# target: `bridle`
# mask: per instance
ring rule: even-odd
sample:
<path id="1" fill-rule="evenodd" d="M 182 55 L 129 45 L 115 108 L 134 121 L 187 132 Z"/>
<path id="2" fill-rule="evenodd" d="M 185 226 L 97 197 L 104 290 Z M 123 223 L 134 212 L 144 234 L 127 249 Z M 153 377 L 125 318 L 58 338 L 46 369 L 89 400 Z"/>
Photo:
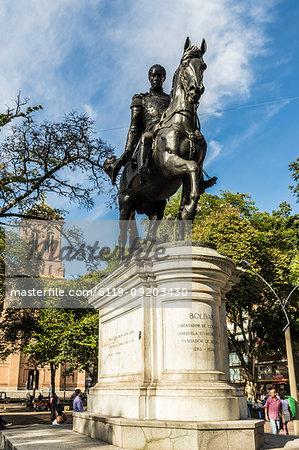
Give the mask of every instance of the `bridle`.
<path id="1" fill-rule="evenodd" d="M 191 119 L 194 112 L 191 113 L 188 109 L 177 108 L 169 114 L 167 114 L 167 110 L 163 113 L 160 121 L 157 127 L 155 128 L 154 135 L 156 135 L 159 130 L 163 128 L 167 127 L 167 122 L 172 119 L 174 115 L 179 114 Z M 186 65 L 184 65 L 188 59 L 192 59 L 191 57 L 184 60 L 182 59 L 177 73 L 181 73 L 181 80 L 183 89 L 185 93 L 185 96 L 190 98 L 189 90 L 187 84 L 186 78 L 184 72 L 183 72 Z M 197 115 L 196 110 L 198 103 L 197 103 L 195 108 L 196 122 L 199 128 L 199 120 Z M 186 134 L 181 127 L 177 126 L 179 128 Z M 201 55 L 198 59 L 203 57 Z M 201 91 L 200 96 L 203 95 Z M 204 61 L 202 65 L 205 65 Z M 194 86 L 196 87 L 201 88 L 198 86 Z"/>
<path id="2" fill-rule="evenodd" d="M 190 99 L 190 89 L 188 86 L 188 84 L 185 76 L 185 72 L 184 70 L 186 66 L 187 66 L 186 61 L 192 58 L 188 58 L 188 59 L 182 62 L 181 63 L 180 65 L 182 69 L 181 72 L 181 81 L 186 97 Z M 203 93 L 203 89 L 204 90 L 202 86 L 195 85 L 194 87 L 195 91 L 197 88 L 200 92 L 200 97 Z M 206 66 L 206 65 L 203 61 L 202 66 Z M 197 59 L 202 59 L 202 57 L 201 57 Z"/>

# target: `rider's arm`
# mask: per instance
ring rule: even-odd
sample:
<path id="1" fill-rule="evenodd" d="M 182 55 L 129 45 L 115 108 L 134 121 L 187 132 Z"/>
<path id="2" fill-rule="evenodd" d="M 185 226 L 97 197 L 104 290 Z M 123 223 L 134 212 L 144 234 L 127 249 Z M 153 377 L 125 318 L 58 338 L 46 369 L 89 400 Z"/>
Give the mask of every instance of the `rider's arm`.
<path id="1" fill-rule="evenodd" d="M 142 134 L 143 129 L 142 110 L 142 95 L 135 95 L 132 100 L 131 107 L 131 122 L 130 127 L 127 138 L 126 144 L 125 151 L 123 155 L 124 163 L 132 156 L 136 146 Z"/>

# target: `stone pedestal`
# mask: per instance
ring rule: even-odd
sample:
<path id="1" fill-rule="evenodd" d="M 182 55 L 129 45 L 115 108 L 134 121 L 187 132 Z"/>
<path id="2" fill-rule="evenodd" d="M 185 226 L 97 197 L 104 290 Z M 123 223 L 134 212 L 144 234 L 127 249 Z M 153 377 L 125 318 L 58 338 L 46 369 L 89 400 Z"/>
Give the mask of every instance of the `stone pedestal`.
<path id="1" fill-rule="evenodd" d="M 158 247 L 155 254 L 142 259 L 135 258 L 116 269 L 97 286 L 95 295 L 89 301 L 99 311 L 100 331 L 99 382 L 89 391 L 88 402 L 89 416 L 75 415 L 74 429 L 80 432 L 91 428 L 85 424 L 92 418 L 102 430 L 104 424 L 95 417 L 121 417 L 123 422 L 114 425 L 113 444 L 120 445 L 124 443 L 116 429 L 132 430 L 132 426 L 125 427 L 124 420 L 138 419 L 141 429 L 151 420 L 151 437 L 155 439 L 154 423 L 156 423 L 156 437 L 161 435 L 162 429 L 161 421 L 175 421 L 177 425 L 168 427 L 174 437 L 183 428 L 196 428 L 196 437 L 199 431 L 194 422 L 204 423 L 205 433 L 220 425 L 208 425 L 220 421 L 227 431 L 229 421 L 237 421 L 247 412 L 239 410 L 242 400 L 239 392 L 227 381 L 228 361 L 224 294 L 232 286 L 235 267 L 233 261 L 219 254 L 212 246 L 179 242 Z M 136 446 L 127 447 L 131 449 L 146 448 L 200 448 L 196 447 L 173 447 L 173 441 L 168 447 Z M 256 427 L 251 423 L 252 442 L 255 442 Z M 238 448 L 226 446 L 223 441 L 221 448 Z M 260 447 L 249 445 L 248 449 Z M 134 427 L 139 425 L 135 420 Z"/>

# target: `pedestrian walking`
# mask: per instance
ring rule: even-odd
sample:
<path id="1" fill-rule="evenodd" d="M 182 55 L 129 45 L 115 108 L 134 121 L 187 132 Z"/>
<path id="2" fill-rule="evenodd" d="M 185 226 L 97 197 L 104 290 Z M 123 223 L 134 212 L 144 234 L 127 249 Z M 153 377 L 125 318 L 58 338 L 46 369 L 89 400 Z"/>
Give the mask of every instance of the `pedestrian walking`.
<path id="1" fill-rule="evenodd" d="M 26 406 L 29 407 L 30 405 L 30 393 L 28 389 L 26 389 Z"/>
<path id="2" fill-rule="evenodd" d="M 51 394 L 51 388 L 49 387 L 48 386 L 47 393 L 48 398 L 50 398 Z"/>
<path id="3" fill-rule="evenodd" d="M 273 435 L 274 434 L 279 434 L 280 426 L 280 418 L 282 414 L 283 416 L 282 407 L 282 403 L 280 399 L 278 397 L 275 389 L 271 389 L 269 393 L 270 395 L 267 400 L 265 404 L 265 420 L 270 422 L 271 427 Z"/>
<path id="4" fill-rule="evenodd" d="M 283 427 L 284 433 L 285 435 L 289 435 L 288 429 L 287 425 L 292 415 L 291 411 L 290 406 L 287 400 L 285 400 L 285 397 L 282 393 L 281 397 L 283 416 Z"/>
<path id="5" fill-rule="evenodd" d="M 262 402 L 259 400 L 255 398 L 255 402 L 253 403 L 252 408 L 256 410 L 258 414 L 258 418 L 261 419 L 263 418 L 262 406 Z"/>
<path id="6" fill-rule="evenodd" d="M 76 391 L 76 395 L 73 401 L 73 411 L 75 412 L 79 412 L 83 411 L 83 404 L 82 397 L 82 393 L 80 389 L 77 389 Z"/>
<path id="7" fill-rule="evenodd" d="M 57 397 L 55 393 L 50 399 L 50 405 L 51 417 L 51 421 L 52 425 L 56 425 L 57 424 L 56 419 L 56 413 Z"/>

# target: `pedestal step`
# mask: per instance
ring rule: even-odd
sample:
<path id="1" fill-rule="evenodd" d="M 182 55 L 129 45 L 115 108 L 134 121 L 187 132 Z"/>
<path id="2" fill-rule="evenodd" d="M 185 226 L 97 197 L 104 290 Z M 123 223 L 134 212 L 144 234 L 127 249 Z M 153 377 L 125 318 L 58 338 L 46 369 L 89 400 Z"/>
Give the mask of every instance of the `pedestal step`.
<path id="1" fill-rule="evenodd" d="M 21 428 L 10 428 L 6 430 L 1 430 L 0 435 L 1 443 L 0 448 L 4 450 L 58 450 L 65 449 L 108 450 L 122 450 L 117 447 L 98 440 L 92 439 L 89 436 L 77 433 L 71 430 L 71 425 L 67 424 L 59 426 L 45 426 Z"/>
<path id="2" fill-rule="evenodd" d="M 124 450 L 216 450 L 262 450 L 264 443 L 263 420 L 257 420 L 251 419 L 247 420 L 225 421 L 217 422 L 213 421 L 209 422 L 143 420 L 104 416 L 87 412 L 82 413 L 74 413 L 73 430 L 120 447 Z"/>

